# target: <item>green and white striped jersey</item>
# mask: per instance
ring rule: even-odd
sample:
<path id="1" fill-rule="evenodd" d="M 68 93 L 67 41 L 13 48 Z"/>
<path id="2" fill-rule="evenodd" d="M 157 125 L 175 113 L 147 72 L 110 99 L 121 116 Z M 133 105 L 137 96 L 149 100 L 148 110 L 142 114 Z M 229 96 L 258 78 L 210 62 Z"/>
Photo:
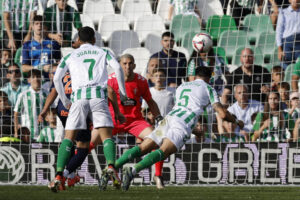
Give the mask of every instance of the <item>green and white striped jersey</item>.
<path id="1" fill-rule="evenodd" d="M 40 131 L 40 134 L 38 138 L 37 137 L 37 142 L 55 142 L 55 136 L 56 128 L 46 127 L 44 128 Z"/>
<path id="2" fill-rule="evenodd" d="M 40 129 L 38 121 L 38 116 L 40 113 L 44 105 L 45 99 L 46 101 L 47 96 L 46 92 L 42 91 L 36 92 L 30 87 L 29 89 L 23 92 L 19 95 L 18 99 L 14 108 L 14 111 L 20 113 L 21 115 L 21 126 L 23 127 L 27 127 L 30 131 L 31 135 L 31 139 L 37 140 L 36 139 L 38 138 Z"/>
<path id="3" fill-rule="evenodd" d="M 55 74 L 54 81 L 57 92 L 64 105 L 71 103 L 66 97 L 64 93 L 64 88 L 61 80 L 66 72 L 69 70 L 72 82 L 72 92 L 71 98 L 72 102 L 82 99 L 92 99 L 96 98 L 107 99 L 107 84 L 108 78 L 107 65 L 114 59 L 109 52 L 98 47 L 90 44 L 83 44 L 77 49 L 63 58 L 60 63 Z M 121 68 L 116 60 L 113 64 L 118 65 L 113 68 Z"/>
<path id="4" fill-rule="evenodd" d="M 284 126 L 279 128 L 275 132 L 273 121 L 274 120 L 271 120 L 270 126 L 268 129 L 264 129 L 259 139 L 258 137 L 258 140 L 262 142 L 286 142 L 286 140 L 290 138 L 294 128 L 295 124 L 294 120 L 293 119 L 287 112 L 283 112 L 284 120 Z M 254 124 L 253 129 L 255 131 L 259 130 L 261 123 L 263 119 L 263 113 L 261 112 L 257 114 Z M 272 114 L 270 117 L 272 119 Z"/>
<path id="5" fill-rule="evenodd" d="M 174 14 L 176 15 L 181 14 L 185 14 L 194 12 L 196 4 L 197 4 L 197 1 L 195 0 L 170 0 L 169 2 L 172 6 L 173 4 L 174 10 Z"/>
<path id="6" fill-rule="evenodd" d="M 17 32 L 25 31 L 26 32 L 28 31 L 30 20 L 30 14 L 38 9 L 38 1 L 36 0 L 3 0 L 2 3 L 3 12 L 7 12 L 10 13 L 11 30 Z"/>
<path id="7" fill-rule="evenodd" d="M 219 100 L 216 91 L 207 83 L 200 79 L 197 79 L 191 82 L 186 82 L 182 84 L 177 88 L 175 98 L 175 105 L 172 110 L 168 115 L 172 116 L 176 116 L 180 118 L 182 123 L 188 125 L 186 126 L 192 129 L 197 121 L 199 115 L 203 113 L 205 108 L 209 105 L 212 105 L 220 101 Z"/>

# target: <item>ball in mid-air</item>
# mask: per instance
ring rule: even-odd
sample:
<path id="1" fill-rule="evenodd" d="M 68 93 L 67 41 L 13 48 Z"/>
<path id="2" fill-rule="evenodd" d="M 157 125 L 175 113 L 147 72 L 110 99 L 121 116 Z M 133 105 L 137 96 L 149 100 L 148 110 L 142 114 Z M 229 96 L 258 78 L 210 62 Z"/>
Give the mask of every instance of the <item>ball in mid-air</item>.
<path id="1" fill-rule="evenodd" d="M 196 34 L 193 38 L 192 43 L 194 50 L 201 53 L 202 52 L 206 52 L 206 53 L 212 48 L 213 44 L 212 40 L 210 36 L 211 35 L 209 35 L 205 33 L 198 33 L 200 34 Z"/>

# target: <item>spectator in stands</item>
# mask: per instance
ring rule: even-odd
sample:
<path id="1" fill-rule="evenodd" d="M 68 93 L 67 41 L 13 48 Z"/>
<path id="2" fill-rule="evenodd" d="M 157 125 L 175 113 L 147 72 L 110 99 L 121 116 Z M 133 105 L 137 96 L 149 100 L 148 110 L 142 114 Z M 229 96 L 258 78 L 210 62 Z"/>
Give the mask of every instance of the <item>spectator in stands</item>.
<path id="1" fill-rule="evenodd" d="M 13 135 L 13 120 L 11 110 L 11 106 L 9 105 L 8 96 L 5 92 L 1 91 L 0 92 L 0 137 L 12 137 Z"/>
<path id="2" fill-rule="evenodd" d="M 47 121 L 47 126 L 43 128 L 40 132 L 40 134 L 38 138 L 37 137 L 37 142 L 47 142 L 52 143 L 50 142 L 55 142 L 56 124 L 56 109 L 54 108 L 50 108 L 47 112 L 45 119 L 46 123 Z"/>
<path id="3" fill-rule="evenodd" d="M 161 69 L 154 69 L 153 72 L 154 87 L 150 87 L 150 91 L 153 99 L 157 104 L 161 115 L 164 117 L 171 111 L 174 105 L 174 100 L 175 92 L 174 88 L 172 88 L 166 87 L 166 74 L 165 70 Z M 148 107 L 147 103 L 143 100 L 142 108 L 146 108 Z"/>
<path id="4" fill-rule="evenodd" d="M 50 93 L 51 88 L 53 85 L 53 80 L 55 72 L 57 68 L 58 64 L 56 63 L 57 64 L 53 64 L 50 70 L 49 75 L 49 81 L 45 81 L 42 85 L 42 88 L 47 94 Z"/>
<path id="5" fill-rule="evenodd" d="M 260 66 L 254 65 L 254 59 L 253 52 L 250 48 L 246 48 L 241 52 L 241 56 L 240 58 L 242 66 L 239 67 L 226 77 L 227 83 L 224 90 L 221 99 L 224 105 L 228 103 L 228 96 L 231 94 L 233 86 L 241 83 L 247 86 L 250 94 L 251 94 L 250 99 L 259 101 L 263 102 L 265 95 L 261 93 L 265 93 L 269 91 L 269 86 L 271 82 L 271 78 L 270 74 L 267 69 Z"/>
<path id="6" fill-rule="evenodd" d="M 44 14 L 45 16 L 46 25 L 48 29 L 49 32 L 48 37 L 51 39 L 55 40 L 64 47 L 71 47 L 72 33 L 72 26 L 73 24 L 76 29 L 82 28 L 82 24 L 80 20 L 80 16 L 78 12 L 72 7 L 66 4 L 68 0 L 55 0 L 56 4 L 46 9 Z"/>
<path id="7" fill-rule="evenodd" d="M 272 68 L 271 79 L 272 77 L 271 90 L 274 91 L 278 91 L 278 88 L 280 84 L 284 81 L 284 74 L 285 76 L 283 68 L 280 66 L 275 66 Z"/>
<path id="8" fill-rule="evenodd" d="M 26 41 L 30 39 L 30 34 L 31 26 L 30 21 L 32 21 L 34 15 L 37 10 L 38 6 L 38 0 L 27 1 L 29 0 L 2 0 L 3 10 L 3 15 L 4 29 L 3 33 L 4 43 L 6 47 L 15 50 L 21 46 L 22 42 Z"/>
<path id="9" fill-rule="evenodd" d="M 15 137 L 18 137 L 18 129 L 21 127 L 26 127 L 30 130 L 31 140 L 35 140 L 38 138 L 40 129 L 38 122 L 38 116 L 40 113 L 42 109 L 47 96 L 41 89 L 41 73 L 38 69 L 34 69 L 29 72 L 29 76 L 28 81 L 31 85 L 31 87 L 27 90 L 21 93 L 18 97 L 17 103 L 16 104 L 14 108 L 14 113 Z M 20 113 L 22 117 L 21 122 L 21 126 L 19 123 L 19 115 Z"/>
<path id="10" fill-rule="evenodd" d="M 288 141 L 293 138 L 294 132 L 299 130 L 294 129 L 295 123 L 293 119 L 289 114 L 289 113 L 284 111 L 280 109 L 280 105 L 279 101 L 280 97 L 279 93 L 275 91 L 271 91 L 267 96 L 267 101 L 264 106 L 264 111 L 257 114 L 253 128 L 254 132 L 252 139 L 253 142 L 257 141 L 257 140 L 265 142 L 284 142 Z"/>
<path id="11" fill-rule="evenodd" d="M 253 14 L 255 13 L 255 4 L 257 4 L 259 5 L 257 11 L 257 12 L 261 12 L 262 10 L 260 9 L 263 2 L 263 0 L 231 0 L 230 5 L 230 11 L 227 10 L 227 14 L 231 13 L 231 16 L 235 19 L 237 27 L 238 26 L 240 25 L 240 21 L 242 21 L 246 15 Z"/>
<path id="12" fill-rule="evenodd" d="M 37 14 L 33 19 L 32 29 L 33 31 L 33 37 L 28 41 L 24 43 L 22 50 L 22 72 L 26 73 L 33 69 L 38 69 L 42 71 L 44 76 L 48 78 L 48 74 L 51 69 L 51 64 L 57 62 L 61 59 L 60 46 L 56 41 L 51 40 L 45 36 L 45 33 L 43 23 L 43 17 Z"/>
<path id="13" fill-rule="evenodd" d="M 224 129 L 225 129 L 227 133 L 233 133 L 238 136 L 244 137 L 246 142 L 250 141 L 249 140 L 249 136 L 253 127 L 252 123 L 251 116 L 255 113 L 263 111 L 263 105 L 258 101 L 249 99 L 249 94 L 247 86 L 242 84 L 239 84 L 234 87 L 234 96 L 236 100 L 236 101 L 233 105 L 228 108 L 228 111 L 237 117 L 237 119 L 243 121 L 244 123 L 244 127 L 245 128 L 241 129 L 235 124 L 224 121 L 223 122 Z"/>
<path id="14" fill-rule="evenodd" d="M 278 91 L 280 95 L 280 103 L 281 109 L 287 109 L 289 106 L 289 99 L 290 87 L 289 83 L 285 82 L 283 82 L 279 85 L 278 90 Z"/>
<path id="15" fill-rule="evenodd" d="M 284 69 L 290 64 L 296 62 L 297 59 L 300 55 L 300 0 L 290 0 L 290 6 L 280 11 L 278 18 L 278 20 L 276 30 L 276 41 L 278 49 L 278 57 L 282 62 Z"/>
<path id="16" fill-rule="evenodd" d="M 162 34 L 162 38 L 161 43 L 163 47 L 162 51 L 156 53 L 151 56 L 151 58 L 155 57 L 159 59 L 162 63 L 163 68 L 166 70 L 167 76 L 167 85 L 171 87 L 175 87 L 180 85 L 182 81 L 183 77 L 185 79 L 186 75 L 187 61 L 185 56 L 183 53 L 175 51 L 173 49 L 175 41 L 174 40 L 174 34 L 170 32 L 165 32 Z"/>
<path id="17" fill-rule="evenodd" d="M 195 0 L 186 1 L 184 0 L 169 0 L 170 5 L 168 13 L 168 17 L 167 20 L 171 21 L 173 16 L 181 14 L 184 15 L 192 15 L 196 16 L 201 26 L 205 27 L 202 21 L 200 11 L 197 6 L 197 1 Z"/>
<path id="18" fill-rule="evenodd" d="M 191 143 L 212 143 L 213 141 L 213 140 L 210 135 L 208 131 L 207 122 L 206 118 L 201 115 L 201 117 L 200 115 L 198 121 L 195 126 L 195 127 L 192 132 L 191 139 Z"/>
<path id="19" fill-rule="evenodd" d="M 153 114 L 152 113 L 149 108 L 144 107 L 143 109 L 142 107 L 142 115 L 145 120 L 151 125 L 154 127 L 155 125 L 155 118 Z"/>
<path id="20" fill-rule="evenodd" d="M 5 84 L 5 86 L 0 89 L 0 90 L 4 92 L 8 95 L 8 99 L 13 109 L 15 105 L 18 97 L 21 93 L 28 89 L 29 87 L 28 85 L 21 81 L 21 73 L 20 69 L 18 65 L 12 62 L 8 68 L 7 75 L 6 77 L 9 79 L 9 82 Z"/>
<path id="21" fill-rule="evenodd" d="M 296 123 L 296 121 L 299 117 L 300 119 L 300 109 L 299 98 L 300 96 L 298 92 L 292 92 L 290 95 L 290 100 L 289 109 L 286 110 L 292 117 Z"/>
<path id="22" fill-rule="evenodd" d="M 0 76 L 1 78 L 0 83 L 0 87 L 3 87 L 9 80 L 5 77 L 7 76 L 8 66 L 10 65 L 11 59 L 11 50 L 7 49 L 3 49 L 1 52 L 1 65 Z"/>
<path id="23" fill-rule="evenodd" d="M 218 94 L 220 96 L 221 96 L 224 89 L 224 85 L 226 81 L 225 74 L 229 73 L 226 66 L 225 65 L 224 59 L 214 54 L 212 47 L 208 53 L 202 52 L 198 53 L 194 50 L 188 62 L 188 80 L 191 81 L 195 80 L 195 72 L 196 68 L 200 66 L 201 67 L 205 66 L 210 68 L 213 72 L 213 74 L 210 80 L 210 85 L 212 85 Z"/>
<path id="24" fill-rule="evenodd" d="M 292 72 L 292 79 L 291 83 L 292 91 L 297 92 L 298 92 L 299 88 L 298 87 L 300 76 L 300 58 L 299 60 L 295 65 Z"/>
<path id="25" fill-rule="evenodd" d="M 163 67 L 162 64 L 161 60 L 156 57 L 151 57 L 148 62 L 147 69 L 146 78 L 148 81 L 149 87 L 153 87 L 154 85 L 154 80 L 153 73 L 154 69 L 161 68 Z"/>

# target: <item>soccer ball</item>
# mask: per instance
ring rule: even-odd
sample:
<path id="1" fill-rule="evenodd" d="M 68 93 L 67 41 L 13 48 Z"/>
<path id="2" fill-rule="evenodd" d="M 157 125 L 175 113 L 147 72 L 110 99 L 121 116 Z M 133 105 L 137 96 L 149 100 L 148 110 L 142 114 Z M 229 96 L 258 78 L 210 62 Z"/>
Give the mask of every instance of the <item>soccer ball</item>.
<path id="1" fill-rule="evenodd" d="M 211 35 L 209 35 L 205 33 L 198 33 L 200 34 L 196 34 L 193 39 L 192 42 L 193 47 L 195 51 L 200 52 L 206 52 L 206 53 L 212 48 L 213 44 L 212 40 L 210 36 Z"/>

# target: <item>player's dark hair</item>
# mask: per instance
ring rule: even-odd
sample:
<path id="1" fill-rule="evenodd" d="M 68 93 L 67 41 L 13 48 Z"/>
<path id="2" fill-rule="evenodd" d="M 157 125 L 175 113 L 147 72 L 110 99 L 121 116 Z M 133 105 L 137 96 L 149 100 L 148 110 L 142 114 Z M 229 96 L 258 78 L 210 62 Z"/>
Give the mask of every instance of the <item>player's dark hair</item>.
<path id="1" fill-rule="evenodd" d="M 86 26 L 81 28 L 80 28 L 78 33 L 79 39 L 80 41 L 84 42 L 93 43 L 93 42 L 95 38 L 95 31 L 90 27 Z"/>
<path id="2" fill-rule="evenodd" d="M 210 68 L 205 66 L 200 66 L 196 68 L 195 71 L 195 75 L 199 77 L 205 77 L 210 78 L 212 74 L 212 72 Z"/>
<path id="3" fill-rule="evenodd" d="M 162 39 L 165 37 L 170 37 L 174 39 L 174 34 L 171 32 L 167 31 L 168 32 L 164 32 L 162 35 Z"/>
<path id="4" fill-rule="evenodd" d="M 40 78 L 41 78 L 41 71 L 36 69 L 31 69 L 33 70 L 29 71 L 29 78 L 33 77 L 34 76 Z"/>
<path id="5" fill-rule="evenodd" d="M 135 63 L 135 61 L 134 57 L 130 54 L 124 54 L 120 57 L 119 61 L 120 61 L 124 58 L 128 58 L 129 59 L 134 63 Z"/>
<path id="6" fill-rule="evenodd" d="M 38 22 L 43 22 L 44 20 L 43 16 L 41 15 L 36 15 L 35 17 L 34 15 L 33 22 L 40 21 Z"/>

